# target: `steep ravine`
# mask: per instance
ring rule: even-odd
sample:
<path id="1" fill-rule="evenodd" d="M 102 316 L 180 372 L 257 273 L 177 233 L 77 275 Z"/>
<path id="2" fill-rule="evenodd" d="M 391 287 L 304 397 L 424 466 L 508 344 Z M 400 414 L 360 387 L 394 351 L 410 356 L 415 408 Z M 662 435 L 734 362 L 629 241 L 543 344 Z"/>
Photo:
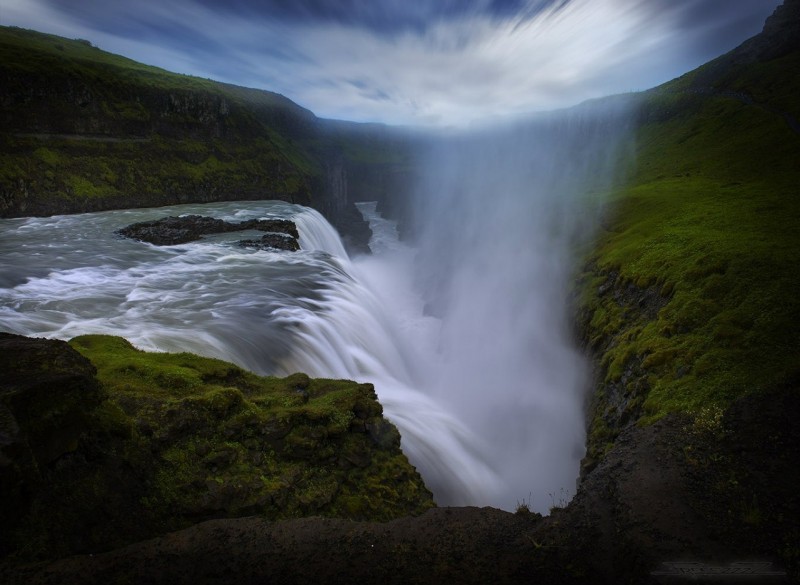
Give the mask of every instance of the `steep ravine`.
<path id="1" fill-rule="evenodd" d="M 84 40 L 73 40 L 10 27 L 0 28 L 0 217 L 39 216 L 186 203 L 264 199 L 276 199 L 312 206 L 321 212 L 337 227 L 353 250 L 365 251 L 370 232 L 353 205 L 354 201 L 386 197 L 385 170 L 405 169 L 410 137 L 382 126 L 323 120 L 279 94 L 170 73 L 103 51 Z"/>
<path id="2" fill-rule="evenodd" d="M 596 390 L 587 402 L 587 455 L 577 493 L 569 504 L 544 518 L 521 507 L 517 514 L 486 508 L 433 508 L 419 515 L 378 522 L 314 517 L 276 520 L 259 517 L 214 519 L 121 548 L 30 564 L 7 562 L 0 566 L 0 581 L 7 583 L 336 583 L 353 581 L 400 583 L 685 583 L 688 576 L 718 574 L 706 582 L 780 583 L 800 580 L 799 482 L 800 348 L 795 324 L 800 320 L 797 217 L 798 135 L 769 110 L 726 97 L 725 91 L 743 91 L 762 104 L 796 116 L 796 72 L 797 0 L 789 0 L 765 26 L 765 35 L 700 70 L 648 93 L 637 134 L 637 161 L 627 183 L 609 196 L 611 214 L 576 281 L 579 338 L 594 357 Z M 706 94 L 675 91 L 695 79 L 716 90 Z"/>
<path id="3" fill-rule="evenodd" d="M 791 413 L 797 411 L 798 401 L 783 393 L 757 401 L 742 401 L 726 412 L 722 426 L 701 426 L 687 417 L 669 416 L 646 428 L 629 427 L 616 438 L 615 446 L 582 483 L 577 495 L 565 509 L 554 508 L 547 518 L 521 510 L 515 514 L 488 508 L 437 508 L 416 516 L 379 523 L 317 518 L 272 521 L 259 517 L 212 520 L 187 529 L 106 553 L 72 557 L 44 564 L 0 566 L 0 575 L 5 583 L 261 583 L 339 583 L 345 581 L 404 583 L 674 583 L 654 573 L 675 571 L 673 563 L 696 563 L 695 568 L 730 570 L 733 562 L 762 561 L 761 570 L 776 573 L 765 581 L 763 575 L 747 582 L 784 583 L 797 578 L 797 540 L 791 512 L 797 510 L 797 467 L 786 452 L 800 438 Z M 768 443 L 757 439 L 766 431 L 771 435 Z M 756 425 L 752 419 L 754 410 L 762 414 Z"/>

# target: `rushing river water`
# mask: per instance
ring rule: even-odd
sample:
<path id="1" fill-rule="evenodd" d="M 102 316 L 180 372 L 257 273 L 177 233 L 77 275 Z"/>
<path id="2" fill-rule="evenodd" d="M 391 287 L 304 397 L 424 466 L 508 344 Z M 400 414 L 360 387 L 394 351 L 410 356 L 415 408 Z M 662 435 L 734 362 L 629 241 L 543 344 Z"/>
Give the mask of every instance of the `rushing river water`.
<path id="1" fill-rule="evenodd" d="M 315 210 L 279 202 L 242 202 L 117 211 L 77 215 L 0 221 L 0 329 L 19 334 L 67 339 L 90 332 L 123 336 L 143 350 L 187 351 L 228 360 L 263 375 L 286 375 L 300 370 L 314 376 L 346 378 L 374 382 L 387 416 L 401 429 L 403 448 L 442 503 L 457 504 L 487 503 L 499 480 L 489 464 L 490 456 L 480 442 L 440 403 L 426 393 L 421 364 L 432 359 L 428 348 L 410 341 L 434 338 L 437 320 L 422 315 L 421 303 L 396 267 L 411 261 L 411 253 L 398 242 L 391 223 L 382 220 L 369 203 L 362 208 L 373 221 L 376 235 L 372 242 L 377 254 L 353 262 L 347 255 L 335 230 Z M 293 219 L 299 228 L 301 252 L 255 251 L 235 246 L 243 232 L 210 237 L 190 244 L 160 247 L 115 236 L 115 231 L 131 223 L 182 214 L 199 214 L 233 221 L 277 217 Z"/>
<path id="2" fill-rule="evenodd" d="M 65 339 L 89 332 L 124 336 L 141 349 L 190 352 L 221 358 L 263 375 L 286 375 L 300 370 L 310 375 L 373 382 L 386 414 L 401 430 L 403 449 L 421 473 L 440 505 L 491 505 L 510 510 L 523 501 L 540 512 L 572 496 L 584 447 L 584 400 L 589 383 L 588 364 L 574 340 L 569 299 L 578 251 L 589 243 L 602 207 L 602 195 L 612 183 L 632 111 L 627 100 L 612 100 L 487 131 L 450 135 L 421 149 L 419 171 L 407 197 L 395 202 L 406 206 L 410 245 L 398 240 L 395 224 L 380 217 L 372 203 L 358 204 L 373 228 L 372 255 L 349 258 L 335 230 L 315 210 L 280 202 L 239 202 L 0 221 L 0 330 Z M 197 214 L 235 221 L 273 217 L 293 219 L 300 231 L 300 252 L 242 250 L 235 241 L 260 234 L 231 233 L 184 245 L 158 247 L 118 237 L 113 232 L 129 224 L 179 214 Z"/>

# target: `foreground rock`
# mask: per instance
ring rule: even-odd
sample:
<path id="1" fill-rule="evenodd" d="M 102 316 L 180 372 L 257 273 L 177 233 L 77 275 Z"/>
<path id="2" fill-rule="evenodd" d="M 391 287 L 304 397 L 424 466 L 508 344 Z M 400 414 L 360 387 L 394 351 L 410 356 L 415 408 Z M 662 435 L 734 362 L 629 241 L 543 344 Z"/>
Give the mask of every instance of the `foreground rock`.
<path id="1" fill-rule="evenodd" d="M 433 506 L 430 493 L 400 450 L 400 435 L 384 417 L 372 385 L 332 380 L 312 380 L 300 373 L 284 379 L 259 377 L 228 363 L 187 354 L 157 354 L 138 351 L 120 337 L 83 336 L 69 342 L 28 338 L 2 333 L 0 343 L 0 556 L 17 562 L 104 551 L 211 519 L 257 514 L 266 520 L 317 515 L 363 520 L 384 520 L 420 513 Z"/>
<path id="2" fill-rule="evenodd" d="M 16 548 L 11 538 L 13 529 L 24 524 L 33 493 L 43 488 L 48 470 L 57 473 L 58 462 L 75 451 L 88 424 L 88 414 L 104 400 L 105 394 L 95 378 L 95 369 L 90 362 L 63 342 L 0 334 L 0 495 L 0 559 Z"/>
<path id="3" fill-rule="evenodd" d="M 793 421 L 800 405 L 798 394 L 778 389 L 772 394 L 739 400 L 719 420 L 698 422 L 675 414 L 645 428 L 631 427 L 621 434 L 614 449 L 587 475 L 572 503 L 544 518 L 523 509 L 515 514 L 489 508 L 442 508 L 386 522 L 358 522 L 318 517 L 274 521 L 259 517 L 214 520 L 110 552 L 79 556 L 33 565 L 7 564 L 0 568 L 0 582 L 11 584 L 65 583 L 107 584 L 122 583 L 206 584 L 243 583 L 509 583 L 759 583 L 764 584 L 797 582 L 799 553 L 794 522 L 800 505 L 796 488 L 800 466 L 794 445 L 800 440 L 800 430 Z M 687 579 L 712 570 L 728 574 L 708 580 Z"/>
<path id="4" fill-rule="evenodd" d="M 158 245 L 176 245 L 196 241 L 207 235 L 252 230 L 268 232 L 261 240 L 244 240 L 239 244 L 246 247 L 269 248 L 292 251 L 299 250 L 299 234 L 293 221 L 283 219 L 253 220 L 234 223 L 215 218 L 193 215 L 166 217 L 158 220 L 135 223 L 121 229 L 116 232 L 125 237 Z"/>

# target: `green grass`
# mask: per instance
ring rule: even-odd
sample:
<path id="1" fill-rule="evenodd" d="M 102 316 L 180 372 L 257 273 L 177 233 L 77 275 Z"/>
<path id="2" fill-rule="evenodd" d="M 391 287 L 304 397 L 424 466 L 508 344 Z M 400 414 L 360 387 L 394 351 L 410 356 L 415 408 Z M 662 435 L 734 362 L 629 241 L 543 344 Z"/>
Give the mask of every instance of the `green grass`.
<path id="1" fill-rule="evenodd" d="M 59 464 L 57 473 L 43 465 L 29 469 L 29 511 L 12 533 L 19 559 L 47 558 L 120 546 L 211 518 L 257 515 L 275 519 L 315 515 L 381 521 L 422 512 L 434 505 L 429 491 L 401 451 L 399 433 L 383 416 L 372 385 L 339 380 L 311 379 L 301 373 L 284 378 L 260 377 L 226 362 L 185 353 L 170 354 L 138 351 L 122 338 L 89 334 L 70 340 L 70 345 L 93 363 L 100 386 L 98 393 L 86 396 L 82 433 Z"/>
<path id="2" fill-rule="evenodd" d="M 16 69 L 33 73 L 39 73 L 49 69 L 62 75 L 78 75 L 98 79 L 104 79 L 110 76 L 118 77 L 122 81 L 133 81 L 146 84 L 152 87 L 169 90 L 180 89 L 213 91 L 217 89 L 218 84 L 210 80 L 192 76 L 176 74 L 157 67 L 142 64 L 122 56 L 104 51 L 92 45 L 89 41 L 77 39 L 73 40 L 34 31 L 12 27 L 0 27 L 0 62 L 13 64 Z"/>
<path id="3" fill-rule="evenodd" d="M 660 92 L 672 92 L 685 91 L 694 88 L 711 88 L 718 90 L 744 93 L 752 97 L 755 103 L 760 107 L 791 114 L 796 119 L 800 118 L 800 106 L 796 97 L 800 91 L 800 77 L 791 73 L 800 69 L 800 54 L 792 52 L 779 58 L 763 62 L 755 62 L 742 66 L 730 65 L 730 55 L 725 55 L 660 87 Z"/>
<path id="4" fill-rule="evenodd" d="M 235 87 L 203 79 L 172 73 L 105 52 L 84 42 L 15 28 L 0 27 L 0 60 L 6 81 L 0 152 L 0 191 L 6 193 L 0 215 L 21 215 L 169 204 L 194 200 L 272 198 L 310 204 L 312 188 L 319 180 L 321 165 L 291 133 L 314 116 L 279 94 Z"/>
<path id="5" fill-rule="evenodd" d="M 672 93 L 677 86 L 669 85 L 645 97 L 645 123 L 638 129 L 636 159 L 624 184 L 610 196 L 612 213 L 588 261 L 593 270 L 585 275 L 583 303 L 587 337 L 601 352 L 603 383 L 622 386 L 628 400 L 642 406 L 637 414 L 640 424 L 647 424 L 671 412 L 699 413 L 705 408 L 723 408 L 740 396 L 778 387 L 800 378 L 800 341 L 796 324 L 800 315 L 800 260 L 800 232 L 795 224 L 800 214 L 800 136 L 791 131 L 781 116 L 757 105 L 746 105 L 732 98 Z M 591 431 L 595 436 L 595 453 L 603 450 L 616 431 L 608 429 L 609 409 L 600 398 Z M 768 71 L 778 72 L 786 63 L 759 65 L 741 76 L 741 86 L 749 88 Z M 648 290 L 661 299 L 655 317 L 643 316 L 635 304 Z M 597 290 L 610 274 L 616 275 L 615 291 L 633 286 L 631 302 Z M 646 382 L 633 390 L 630 373 Z M 775 86 L 771 92 L 778 97 L 783 93 Z"/>

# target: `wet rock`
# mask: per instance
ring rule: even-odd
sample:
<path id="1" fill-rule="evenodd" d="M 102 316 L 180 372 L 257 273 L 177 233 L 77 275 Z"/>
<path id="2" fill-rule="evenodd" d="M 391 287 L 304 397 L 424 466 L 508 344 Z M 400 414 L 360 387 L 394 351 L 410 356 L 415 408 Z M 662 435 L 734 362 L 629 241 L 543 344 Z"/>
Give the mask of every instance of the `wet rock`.
<path id="1" fill-rule="evenodd" d="M 260 250 L 268 250 L 275 249 L 279 250 L 296 251 L 301 249 L 296 239 L 286 234 L 276 233 L 269 233 L 256 240 L 250 239 L 237 242 L 240 247 L 248 248 L 252 248 Z"/>
<path id="2" fill-rule="evenodd" d="M 72 448 L 82 429 L 85 411 L 97 405 L 104 395 L 94 377 L 95 369 L 91 363 L 63 341 L 29 338 L 0 332 L 0 451 L 1 455 L 6 448 L 18 452 L 29 449 L 38 465 L 48 464 Z"/>
<path id="3" fill-rule="evenodd" d="M 225 232 L 225 222 L 218 219 L 194 215 L 177 217 L 168 217 L 153 221 L 135 223 L 120 230 L 116 233 L 126 237 L 158 245 L 175 245 L 195 241 L 206 235 Z"/>
<path id="4" fill-rule="evenodd" d="M 365 425 L 370 438 L 381 449 L 395 449 L 400 447 L 400 436 L 395 426 L 382 418 L 378 419 L 376 418 Z"/>
<path id="5" fill-rule="evenodd" d="M 295 223 L 286 219 L 252 220 L 236 223 L 215 218 L 193 215 L 169 216 L 158 220 L 134 223 L 119 230 L 115 233 L 125 237 L 157 245 L 176 245 L 196 241 L 207 235 L 253 230 L 268 232 L 259 240 L 245 240 L 238 243 L 243 247 L 270 248 L 292 251 L 299 250 L 299 235 Z"/>

